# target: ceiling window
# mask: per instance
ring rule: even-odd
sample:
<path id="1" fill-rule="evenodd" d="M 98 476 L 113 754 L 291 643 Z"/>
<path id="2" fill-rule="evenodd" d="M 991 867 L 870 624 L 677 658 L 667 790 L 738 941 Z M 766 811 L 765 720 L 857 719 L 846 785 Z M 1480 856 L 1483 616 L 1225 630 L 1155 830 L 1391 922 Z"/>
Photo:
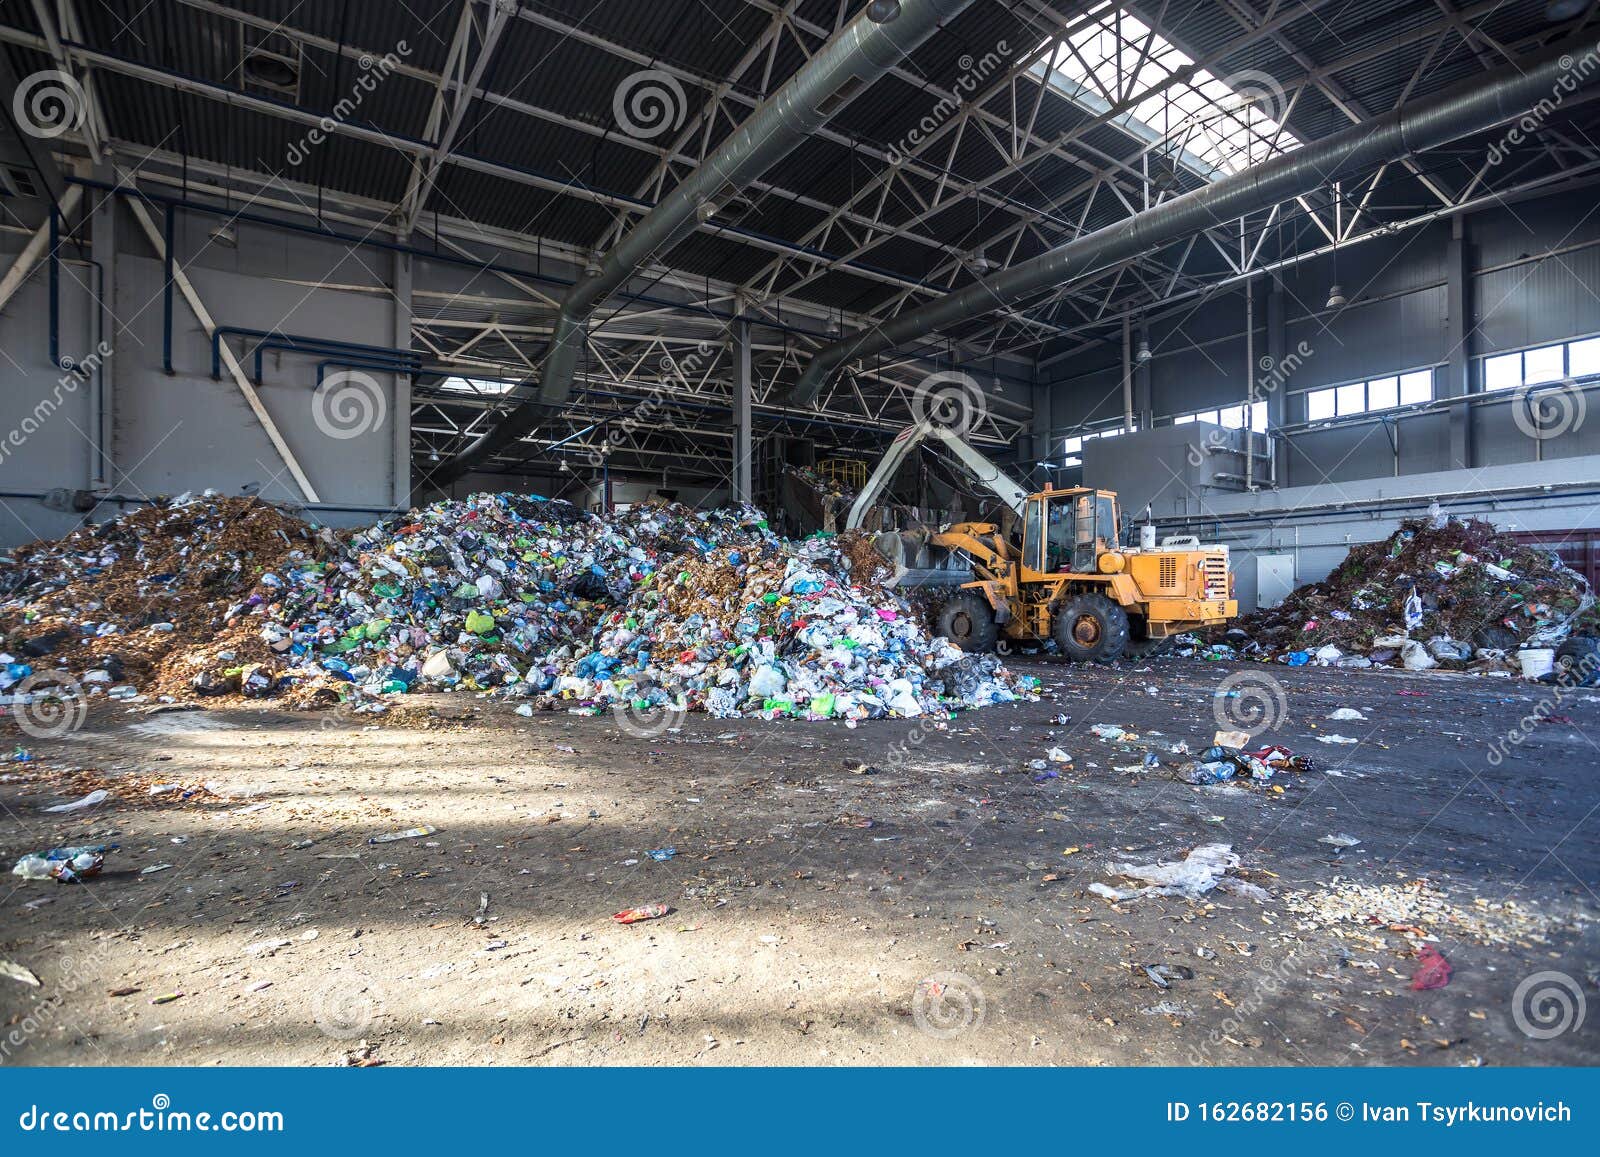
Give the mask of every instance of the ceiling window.
<path id="1" fill-rule="evenodd" d="M 1325 389 L 1306 391 L 1307 421 L 1318 421 L 1421 404 L 1434 399 L 1433 370 L 1420 370 L 1404 374 L 1387 376 Z"/>
<path id="2" fill-rule="evenodd" d="M 1234 88 L 1202 67 L 1191 75 L 1139 100 L 1111 123 L 1208 180 L 1235 172 L 1297 146 L 1300 142 L 1273 118 L 1282 115 L 1283 94 L 1275 84 L 1253 83 Z M 1094 4 L 1086 25 L 1058 49 L 1052 63 L 1056 87 L 1076 103 L 1096 115 L 1154 88 L 1195 63 L 1168 39 L 1114 3 Z"/>
<path id="3" fill-rule="evenodd" d="M 453 376 L 444 379 L 439 385 L 439 389 L 447 392 L 492 397 L 503 395 L 510 392 L 516 383 L 491 380 Z"/>
<path id="4" fill-rule="evenodd" d="M 1516 352 L 1491 356 L 1484 359 L 1483 386 L 1486 393 L 1577 378 L 1600 376 L 1600 338 L 1588 338 L 1570 342 L 1553 344 Z"/>

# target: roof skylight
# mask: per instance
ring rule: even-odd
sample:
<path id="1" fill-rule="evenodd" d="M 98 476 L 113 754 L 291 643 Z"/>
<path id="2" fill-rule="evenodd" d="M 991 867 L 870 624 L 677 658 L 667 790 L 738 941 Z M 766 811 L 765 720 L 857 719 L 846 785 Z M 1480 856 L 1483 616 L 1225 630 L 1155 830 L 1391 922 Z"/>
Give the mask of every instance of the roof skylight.
<path id="1" fill-rule="evenodd" d="M 1201 68 L 1192 75 L 1140 100 L 1111 123 L 1209 181 L 1299 146 L 1300 142 L 1278 122 L 1286 113 L 1283 90 L 1266 73 L 1239 72 L 1224 80 Z M 1102 5 L 1089 24 L 1056 50 L 1052 63 L 1052 84 L 1076 103 L 1097 115 L 1156 86 L 1195 62 L 1162 35 L 1115 6 Z"/>

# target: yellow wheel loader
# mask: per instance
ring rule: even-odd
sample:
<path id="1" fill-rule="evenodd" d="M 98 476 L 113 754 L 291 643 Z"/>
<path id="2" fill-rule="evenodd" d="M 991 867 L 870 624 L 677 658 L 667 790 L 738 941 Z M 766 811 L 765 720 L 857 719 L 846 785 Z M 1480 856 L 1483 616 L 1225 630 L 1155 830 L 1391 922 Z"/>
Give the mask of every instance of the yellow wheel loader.
<path id="1" fill-rule="evenodd" d="M 940 529 L 918 528 L 878 535 L 876 546 L 895 567 L 895 582 L 902 587 L 940 585 L 958 587 L 937 612 L 937 630 L 966 651 L 989 651 L 1002 639 L 1035 645 L 1053 639 L 1062 655 L 1074 661 L 1105 661 L 1155 650 L 1176 633 L 1226 622 L 1237 614 L 1226 546 L 1202 546 L 1194 537 L 1168 538 L 1157 548 L 1153 527 L 1141 527 L 1140 546 L 1120 545 L 1118 500 L 1112 492 L 1077 488 L 1029 493 L 951 430 L 924 422 L 901 431 L 852 506 L 846 527 L 857 528 L 902 463 L 917 446 L 930 438 L 942 441 L 975 477 L 996 493 L 1017 517 L 1011 535 L 995 523 L 963 522 Z"/>

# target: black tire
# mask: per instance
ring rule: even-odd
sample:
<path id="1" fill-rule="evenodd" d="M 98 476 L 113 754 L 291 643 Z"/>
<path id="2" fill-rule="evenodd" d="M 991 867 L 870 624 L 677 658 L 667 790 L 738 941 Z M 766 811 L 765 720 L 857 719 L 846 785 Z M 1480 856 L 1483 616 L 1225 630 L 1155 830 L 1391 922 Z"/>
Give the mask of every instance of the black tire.
<path id="1" fill-rule="evenodd" d="M 1131 659 L 1141 659 L 1153 657 L 1167 649 L 1172 640 L 1171 636 L 1155 638 L 1143 638 L 1131 637 L 1125 647 L 1123 653 L 1124 657 Z"/>
<path id="2" fill-rule="evenodd" d="M 1070 598 L 1057 610 L 1052 627 L 1053 638 L 1062 654 L 1075 662 L 1112 662 L 1124 653 L 1129 641 L 1129 621 L 1125 611 L 1105 595 L 1094 593 L 1084 593 Z"/>
<path id="3" fill-rule="evenodd" d="M 973 592 L 963 592 L 953 596 L 942 605 L 937 617 L 937 633 L 953 642 L 962 650 L 971 653 L 986 653 L 994 649 L 998 634 L 993 611 L 985 599 Z"/>
<path id="4" fill-rule="evenodd" d="M 1476 650 L 1492 649 L 1513 652 L 1520 646 L 1520 639 L 1516 632 L 1500 625 L 1491 625 L 1479 629 L 1474 634 L 1472 642 Z"/>
<path id="5" fill-rule="evenodd" d="M 1565 641 L 1557 648 L 1554 660 L 1554 674 L 1559 681 L 1569 686 L 1593 686 L 1600 682 L 1600 639 L 1586 636 L 1575 636 Z"/>

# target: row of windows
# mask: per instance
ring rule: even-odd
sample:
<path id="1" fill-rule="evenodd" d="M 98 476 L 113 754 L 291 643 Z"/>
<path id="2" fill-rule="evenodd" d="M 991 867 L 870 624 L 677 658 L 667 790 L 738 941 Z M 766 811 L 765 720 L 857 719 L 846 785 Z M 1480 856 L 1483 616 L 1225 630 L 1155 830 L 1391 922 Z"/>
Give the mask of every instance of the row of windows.
<path id="1" fill-rule="evenodd" d="M 1600 377 L 1600 336 L 1488 357 L 1484 361 L 1484 391 L 1490 392 L 1560 381 L 1569 378 Z M 1433 369 L 1426 369 L 1306 392 L 1306 421 L 1317 421 L 1422 404 L 1435 400 Z M 1237 405 L 1193 412 L 1171 418 L 1172 424 L 1209 423 L 1237 430 L 1245 426 L 1247 406 Z M 1085 441 L 1119 435 L 1125 431 L 1119 426 L 1066 439 L 1066 466 L 1081 464 L 1078 456 Z M 1260 433 L 1268 430 L 1267 403 L 1262 400 L 1249 405 L 1249 429 Z"/>
<path id="2" fill-rule="evenodd" d="M 1429 369 L 1398 375 L 1392 375 L 1306 393 L 1306 420 L 1315 421 L 1430 402 L 1434 397 L 1433 372 Z"/>
<path id="3" fill-rule="evenodd" d="M 1231 429 L 1243 429 L 1245 424 L 1247 406 L 1237 405 L 1200 411 L 1172 418 L 1172 425 L 1182 425 L 1197 422 L 1205 422 Z M 1248 405 L 1250 430 L 1264 433 L 1268 428 L 1267 402 L 1259 401 Z"/>
<path id="4" fill-rule="evenodd" d="M 1523 386 L 1559 381 L 1565 378 L 1576 378 L 1600 375 L 1600 337 L 1540 347 L 1519 352 L 1489 357 L 1484 360 L 1484 388 L 1485 392 L 1513 389 Z"/>
<path id="5" fill-rule="evenodd" d="M 1064 446 L 1065 453 L 1064 466 L 1081 465 L 1081 451 L 1085 442 L 1094 440 L 1117 437 L 1126 432 L 1120 424 L 1100 430 L 1066 438 Z"/>

